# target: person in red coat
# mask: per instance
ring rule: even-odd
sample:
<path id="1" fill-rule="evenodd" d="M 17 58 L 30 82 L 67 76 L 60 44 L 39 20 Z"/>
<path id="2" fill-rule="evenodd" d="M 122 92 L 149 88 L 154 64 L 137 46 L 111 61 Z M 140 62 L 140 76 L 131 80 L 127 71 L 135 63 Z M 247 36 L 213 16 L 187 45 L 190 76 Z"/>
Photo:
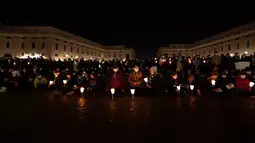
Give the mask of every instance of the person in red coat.
<path id="1" fill-rule="evenodd" d="M 109 74 L 107 84 L 106 90 L 108 93 L 109 89 L 114 88 L 117 94 L 118 94 L 119 91 L 124 92 L 124 83 L 123 85 L 124 78 L 124 74 L 119 70 L 119 66 L 118 65 L 114 65 L 113 67 L 113 71 Z"/>
<path id="2" fill-rule="evenodd" d="M 237 79 L 235 81 L 235 85 L 237 89 L 237 90 L 242 91 L 246 91 L 250 92 L 251 91 L 251 87 L 249 85 L 250 81 L 246 78 L 246 76 L 244 72 L 240 72 L 239 78 L 238 76 Z"/>

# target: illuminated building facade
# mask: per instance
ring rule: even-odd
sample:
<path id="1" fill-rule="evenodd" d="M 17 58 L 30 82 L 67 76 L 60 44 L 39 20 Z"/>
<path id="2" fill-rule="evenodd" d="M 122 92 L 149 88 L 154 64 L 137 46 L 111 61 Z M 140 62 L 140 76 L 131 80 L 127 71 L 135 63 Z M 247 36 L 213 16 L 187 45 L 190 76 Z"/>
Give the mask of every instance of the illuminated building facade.
<path id="1" fill-rule="evenodd" d="M 203 39 L 205 40 L 198 41 L 193 44 L 189 45 L 185 48 L 184 47 L 183 44 L 178 45 L 171 45 L 167 47 L 160 48 L 158 52 L 158 56 L 163 57 L 161 56 L 168 55 L 170 58 L 174 55 L 178 55 L 178 52 L 181 51 L 183 56 L 194 56 L 198 55 L 203 56 L 213 55 L 215 51 L 216 52 L 220 54 L 224 54 L 226 55 L 228 53 L 232 55 L 236 53 L 239 53 L 239 55 L 243 55 L 244 53 L 249 54 L 253 54 L 255 51 L 255 21 L 248 24 L 240 26 L 236 28 L 227 31 L 208 38 Z"/>
<path id="2" fill-rule="evenodd" d="M 43 56 L 44 58 L 49 59 L 61 60 L 71 58 L 80 58 L 82 57 L 86 59 L 99 59 L 97 60 L 106 59 L 104 60 L 113 59 L 108 55 L 117 51 L 115 50 L 121 51 L 123 55 L 134 53 L 134 49 L 113 49 L 94 42 L 59 29 L 49 26 L 0 26 L 0 57 L 4 56 L 4 54 L 9 53 L 14 57 L 23 58 L 32 57 L 30 58 Z"/>

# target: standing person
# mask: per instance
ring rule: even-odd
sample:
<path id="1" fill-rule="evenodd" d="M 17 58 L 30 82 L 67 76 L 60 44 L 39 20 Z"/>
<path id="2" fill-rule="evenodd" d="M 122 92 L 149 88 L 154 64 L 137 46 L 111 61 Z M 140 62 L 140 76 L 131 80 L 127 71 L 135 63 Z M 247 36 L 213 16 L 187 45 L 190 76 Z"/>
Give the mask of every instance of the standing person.
<path id="1" fill-rule="evenodd" d="M 123 80 L 124 82 L 124 77 L 123 73 L 119 70 L 119 66 L 116 64 L 114 65 L 113 66 L 113 71 L 109 74 L 107 84 L 106 90 L 107 92 L 112 88 L 114 88 L 117 95 L 121 95 L 120 94 L 121 91 L 123 94 L 124 90 L 124 85 Z"/>
<path id="2" fill-rule="evenodd" d="M 154 66 L 152 67 L 151 67 L 149 71 L 150 73 L 148 77 L 148 83 L 147 81 L 146 86 L 148 90 L 150 95 L 155 95 L 159 93 L 160 89 L 160 83 L 159 85 L 160 81 L 160 77 L 158 73 L 157 72 L 157 68 L 158 67 Z"/>
<path id="3" fill-rule="evenodd" d="M 141 71 L 140 71 L 138 66 L 136 65 L 135 65 L 132 72 L 129 74 L 128 78 L 128 82 L 130 86 L 130 88 L 133 88 L 137 90 L 135 91 L 141 92 L 139 91 L 142 85 L 143 81 L 143 75 Z"/>
<path id="4" fill-rule="evenodd" d="M 218 70 L 220 65 L 221 65 L 221 58 L 218 54 L 218 52 L 216 52 L 215 51 L 214 56 L 212 56 L 211 60 L 213 61 L 211 61 L 213 66 L 214 70 Z"/>

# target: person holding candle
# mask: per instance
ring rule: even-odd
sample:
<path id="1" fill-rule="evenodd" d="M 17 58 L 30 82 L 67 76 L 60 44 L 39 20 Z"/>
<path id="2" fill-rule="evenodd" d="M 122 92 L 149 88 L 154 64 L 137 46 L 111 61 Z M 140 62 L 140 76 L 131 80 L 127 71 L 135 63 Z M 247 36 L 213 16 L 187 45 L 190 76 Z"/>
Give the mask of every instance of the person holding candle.
<path id="1" fill-rule="evenodd" d="M 167 80 L 167 87 L 166 92 L 171 93 L 175 93 L 179 95 L 180 92 L 179 91 L 181 90 L 176 88 L 179 87 L 177 88 L 181 87 L 181 82 L 178 78 L 178 76 L 177 72 L 172 72 L 170 78 L 170 80 Z"/>
<path id="2" fill-rule="evenodd" d="M 83 87 L 85 87 L 86 80 L 85 77 L 84 77 L 82 72 L 78 72 L 76 76 L 75 75 L 72 81 L 73 83 L 72 91 L 76 92 L 80 92 L 80 88 Z"/>
<path id="3" fill-rule="evenodd" d="M 119 90 L 120 91 L 123 93 L 124 91 L 124 85 L 123 80 L 124 82 L 124 78 L 123 71 L 122 73 L 119 69 L 119 66 L 116 64 L 114 64 L 112 68 L 113 71 L 109 74 L 107 83 L 106 88 L 106 92 L 110 91 L 108 90 L 112 88 L 116 89 L 115 90 L 115 93 L 118 94 L 120 94 Z"/>
<path id="4" fill-rule="evenodd" d="M 131 88 L 140 88 L 142 86 L 143 80 L 143 76 L 142 72 L 139 71 L 139 67 L 136 65 L 135 65 L 132 72 L 129 74 L 128 78 L 128 82 Z"/>
<path id="5" fill-rule="evenodd" d="M 189 75 L 188 79 L 185 85 L 185 93 L 188 98 L 188 103 L 189 105 L 193 105 L 193 104 L 195 100 L 197 95 L 200 96 L 201 96 L 200 88 L 199 84 L 195 81 L 195 79 L 194 75 Z"/>
<path id="6" fill-rule="evenodd" d="M 87 83 L 88 81 L 88 85 L 87 90 L 90 91 L 91 91 L 95 88 L 96 88 L 97 83 L 96 80 L 96 75 L 94 71 L 93 71 L 89 74 L 88 78 Z"/>
<path id="7" fill-rule="evenodd" d="M 34 81 L 34 87 L 37 88 L 41 88 L 46 89 L 47 88 L 48 80 L 45 75 L 45 72 L 44 71 L 40 71 L 37 75 L 37 76 Z"/>
<path id="8" fill-rule="evenodd" d="M 243 92 L 251 92 L 252 87 L 250 87 L 250 82 L 246 77 L 246 76 L 245 72 L 241 71 L 239 75 L 239 77 L 237 77 L 235 81 L 235 85 L 237 90 L 236 90 L 238 93 Z"/>
<path id="9" fill-rule="evenodd" d="M 57 69 L 53 72 L 53 76 L 51 75 L 50 74 L 49 81 L 49 87 L 53 89 L 61 90 L 63 87 L 63 75 L 62 77 L 59 69 Z"/>
<path id="10" fill-rule="evenodd" d="M 221 74 L 217 83 L 215 86 L 215 91 L 220 91 L 225 93 L 228 92 L 233 91 L 232 89 L 236 88 L 235 87 L 232 80 L 230 79 L 229 78 L 226 72 L 225 72 L 221 73 Z"/>
<path id="11" fill-rule="evenodd" d="M 147 81 L 146 86 L 149 92 L 148 93 L 148 94 L 153 95 L 154 95 L 158 94 L 160 89 L 159 90 L 160 86 L 160 83 L 159 85 L 160 81 L 160 77 L 157 72 L 157 68 L 158 67 L 154 66 L 152 67 L 151 67 L 149 71 L 150 73 L 150 75 L 148 77 L 148 83 Z"/>

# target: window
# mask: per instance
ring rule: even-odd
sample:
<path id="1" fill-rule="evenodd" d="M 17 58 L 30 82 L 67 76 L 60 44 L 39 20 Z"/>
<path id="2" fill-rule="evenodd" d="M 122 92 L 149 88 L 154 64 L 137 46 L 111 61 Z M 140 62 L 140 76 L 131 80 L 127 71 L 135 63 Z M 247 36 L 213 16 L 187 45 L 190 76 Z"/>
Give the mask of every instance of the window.
<path id="1" fill-rule="evenodd" d="M 223 46 L 221 46 L 221 52 L 223 52 Z"/>
<path id="2" fill-rule="evenodd" d="M 239 49 L 239 43 L 237 43 L 236 48 L 237 49 Z"/>
<path id="3" fill-rule="evenodd" d="M 32 53 L 31 56 L 35 56 L 35 53 Z"/>
<path id="4" fill-rule="evenodd" d="M 82 54 L 84 54 L 84 50 L 82 50 Z"/>
<path id="5" fill-rule="evenodd" d="M 58 49 L 58 44 L 55 44 L 55 47 L 57 51 Z"/>
<path id="6" fill-rule="evenodd" d="M 87 55 L 89 55 L 89 52 L 87 52 Z"/>
<path id="7" fill-rule="evenodd" d="M 116 58 L 116 55 L 114 53 L 114 58 Z"/>
<path id="8" fill-rule="evenodd" d="M 24 53 L 21 53 L 21 56 L 24 56 Z"/>
<path id="9" fill-rule="evenodd" d="M 246 48 L 250 48 L 251 47 L 250 40 L 246 40 L 245 42 L 245 46 Z"/>
<path id="10" fill-rule="evenodd" d="M 35 49 L 35 42 L 32 42 L 32 49 Z"/>
<path id="11" fill-rule="evenodd" d="M 77 48 L 77 53 L 79 53 L 79 48 Z"/>
<path id="12" fill-rule="evenodd" d="M 24 49 L 25 45 L 23 40 L 21 43 L 21 49 Z"/>
<path id="13" fill-rule="evenodd" d="M 58 57 L 58 54 L 55 54 L 55 57 Z"/>
<path id="14" fill-rule="evenodd" d="M 73 52 L 73 49 L 72 46 L 70 51 Z"/>
<path id="15" fill-rule="evenodd" d="M 46 54 L 42 53 L 41 56 L 44 56 Z"/>
<path id="16" fill-rule="evenodd" d="M 231 45 L 229 43 L 228 48 L 228 50 L 231 51 Z"/>
<path id="17" fill-rule="evenodd" d="M 42 42 L 42 48 L 44 49 L 46 47 L 46 43 L 44 42 Z"/>
<path id="18" fill-rule="evenodd" d="M 11 42 L 9 41 L 7 41 L 5 46 L 6 48 L 10 48 L 11 46 Z"/>
<path id="19" fill-rule="evenodd" d="M 66 45 L 64 45 L 64 51 L 66 51 Z"/>

